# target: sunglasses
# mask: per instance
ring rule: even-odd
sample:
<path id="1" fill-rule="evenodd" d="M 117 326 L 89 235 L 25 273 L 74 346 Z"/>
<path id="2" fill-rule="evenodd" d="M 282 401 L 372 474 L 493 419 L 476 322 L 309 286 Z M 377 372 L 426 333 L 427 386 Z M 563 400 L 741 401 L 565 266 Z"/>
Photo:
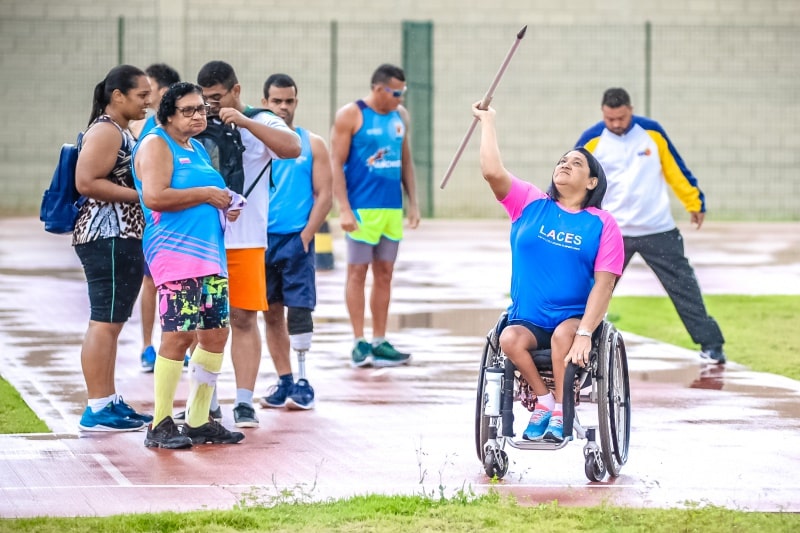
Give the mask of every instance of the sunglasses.
<path id="1" fill-rule="evenodd" d="M 388 87 L 384 86 L 382 86 L 383 90 L 385 91 L 395 98 L 399 98 L 403 96 L 406 92 L 407 90 L 407 86 L 405 86 L 401 89 L 400 90 L 392 89 Z"/>
<path id="2" fill-rule="evenodd" d="M 180 112 L 184 117 L 189 118 L 193 117 L 195 113 L 197 113 L 202 116 L 206 116 L 210 109 L 210 105 L 205 104 L 197 106 L 176 107 L 176 111 Z"/>

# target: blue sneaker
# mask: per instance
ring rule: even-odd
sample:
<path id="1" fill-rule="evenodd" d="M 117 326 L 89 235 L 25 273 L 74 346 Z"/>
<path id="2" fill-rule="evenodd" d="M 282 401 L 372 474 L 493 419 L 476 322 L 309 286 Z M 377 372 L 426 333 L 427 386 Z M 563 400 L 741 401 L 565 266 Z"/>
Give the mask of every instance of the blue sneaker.
<path id="1" fill-rule="evenodd" d="M 563 416 L 561 412 L 556 412 L 551 416 L 550 421 L 544 433 L 543 440 L 558 443 L 564 441 L 563 430 Z"/>
<path id="2" fill-rule="evenodd" d="M 286 400 L 286 407 L 291 410 L 309 410 L 314 408 L 314 391 L 307 379 L 299 379 L 292 389 L 291 393 Z"/>
<path id="3" fill-rule="evenodd" d="M 133 420 L 140 420 L 146 424 L 148 424 L 153 421 L 153 416 L 146 414 L 136 412 L 131 406 L 125 402 L 121 396 L 117 396 L 117 400 L 114 404 L 114 409 L 116 411 L 124 416 Z"/>
<path id="4" fill-rule="evenodd" d="M 532 414 L 530 421 L 523 434 L 523 439 L 528 440 L 540 440 L 544 435 L 550 421 L 552 413 L 552 411 L 542 406 L 537 404 Z"/>
<path id="5" fill-rule="evenodd" d="M 281 408 L 285 406 L 287 399 L 291 393 L 294 385 L 292 381 L 279 379 L 278 383 L 269 388 L 266 395 L 259 402 L 262 407 L 267 408 Z"/>
<path id="6" fill-rule="evenodd" d="M 145 427 L 145 423 L 141 420 L 136 420 L 126 417 L 115 409 L 115 404 L 109 403 L 101 411 L 94 413 L 88 405 L 83 414 L 79 423 L 79 427 L 82 431 L 103 432 L 110 432 L 133 431 L 140 430 Z"/>
<path id="7" fill-rule="evenodd" d="M 156 352 L 152 345 L 146 348 L 142 353 L 140 358 L 141 362 L 141 366 L 144 372 L 153 372 L 156 359 Z"/>
<path id="8" fill-rule="evenodd" d="M 370 366 L 372 363 L 373 350 L 371 344 L 361 339 L 356 345 L 351 352 L 351 366 L 356 367 L 363 367 Z"/>

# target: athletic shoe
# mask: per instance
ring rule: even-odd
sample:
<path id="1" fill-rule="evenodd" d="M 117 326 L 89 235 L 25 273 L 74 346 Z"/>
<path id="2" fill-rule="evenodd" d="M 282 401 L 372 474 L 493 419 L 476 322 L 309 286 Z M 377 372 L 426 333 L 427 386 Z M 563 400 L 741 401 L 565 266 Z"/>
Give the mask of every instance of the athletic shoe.
<path id="1" fill-rule="evenodd" d="M 155 350 L 152 345 L 146 348 L 142 353 L 140 358 L 141 362 L 141 366 L 144 372 L 153 372 L 157 354 Z"/>
<path id="2" fill-rule="evenodd" d="M 84 431 L 101 432 L 110 432 L 133 431 L 139 430 L 144 428 L 145 424 L 142 420 L 137 420 L 129 418 L 115 409 L 115 404 L 110 402 L 103 409 L 96 413 L 93 412 L 91 408 L 87 406 L 83 414 L 79 423 L 79 428 Z"/>
<path id="3" fill-rule="evenodd" d="M 270 387 L 267 391 L 267 395 L 260 400 L 259 404 L 265 408 L 281 408 L 285 406 L 287 398 L 292 393 L 293 381 L 279 379 L 278 383 Z"/>
<path id="4" fill-rule="evenodd" d="M 169 449 L 184 449 L 192 447 L 192 440 L 182 433 L 171 417 L 165 417 L 154 429 L 151 423 L 148 427 L 146 437 L 144 443 L 146 447 L 151 447 Z"/>
<path id="5" fill-rule="evenodd" d="M 540 404 L 537 404 L 533 412 L 528 425 L 523 434 L 523 439 L 528 440 L 540 440 L 544 435 L 553 412 Z"/>
<path id="6" fill-rule="evenodd" d="M 709 362 L 722 365 L 726 363 L 726 357 L 721 347 L 717 347 L 715 348 L 710 348 L 702 350 L 700 353 L 701 358 L 709 360 Z"/>
<path id="7" fill-rule="evenodd" d="M 233 412 L 235 424 L 235 427 L 246 427 L 251 428 L 259 426 L 259 421 L 255 413 L 254 406 L 243 403 L 239 403 L 234 407 Z"/>
<path id="8" fill-rule="evenodd" d="M 373 350 L 371 345 L 363 340 L 358 342 L 351 352 L 351 366 L 356 367 L 363 367 L 370 366 L 372 363 Z"/>
<path id="9" fill-rule="evenodd" d="M 208 422 L 200 426 L 195 428 L 185 425 L 183 429 L 183 434 L 190 438 L 193 444 L 204 444 L 208 443 L 215 444 L 230 444 L 237 443 L 244 439 L 244 434 L 240 432 L 232 432 L 228 430 L 214 419 L 209 417 Z"/>
<path id="10" fill-rule="evenodd" d="M 408 364 L 411 354 L 398 351 L 387 341 L 382 341 L 379 345 L 372 347 L 372 353 L 373 359 L 372 364 L 376 367 L 390 367 Z"/>
<path id="11" fill-rule="evenodd" d="M 135 411 L 130 405 L 125 402 L 121 396 L 117 396 L 117 400 L 114 405 L 115 410 L 121 414 L 133 420 L 140 420 L 146 424 L 148 424 L 153 421 L 153 416 Z"/>
<path id="12" fill-rule="evenodd" d="M 215 421 L 220 422 L 223 420 L 223 416 L 220 405 L 214 410 L 209 409 L 209 416 L 215 420 Z M 186 411 L 181 411 L 172 416 L 176 424 L 184 424 L 186 417 Z"/>
<path id="13" fill-rule="evenodd" d="M 546 441 L 559 443 L 564 440 L 563 431 L 563 416 L 561 412 L 557 412 L 552 415 L 542 438 Z"/>
<path id="14" fill-rule="evenodd" d="M 314 390 L 306 379 L 299 379 L 292 389 L 291 393 L 287 399 L 286 403 L 286 407 L 291 410 L 309 410 L 314 408 Z"/>

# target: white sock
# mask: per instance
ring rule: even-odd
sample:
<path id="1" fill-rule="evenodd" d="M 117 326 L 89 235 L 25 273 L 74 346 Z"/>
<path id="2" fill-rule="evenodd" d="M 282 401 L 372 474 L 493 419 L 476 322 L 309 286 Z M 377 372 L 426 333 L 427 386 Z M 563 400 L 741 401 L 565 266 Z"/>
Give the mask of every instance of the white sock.
<path id="1" fill-rule="evenodd" d="M 547 408 L 551 411 L 553 411 L 556 404 L 554 396 L 552 392 L 548 392 L 548 394 L 538 397 L 537 403 Z"/>
<path id="2" fill-rule="evenodd" d="M 88 399 L 88 405 L 93 413 L 97 413 L 106 407 L 109 403 L 113 403 L 116 399 L 116 393 L 106 397 L 93 399 Z"/>
<path id="3" fill-rule="evenodd" d="M 372 346 L 375 347 L 376 347 L 386 340 L 386 338 L 384 337 L 374 337 L 372 341 Z"/>
<path id="4" fill-rule="evenodd" d="M 210 406 L 210 411 L 214 411 L 218 409 L 220 406 L 218 399 L 217 391 L 217 387 L 215 386 L 212 396 Z"/>
<path id="5" fill-rule="evenodd" d="M 353 346 L 356 347 L 357 347 L 358 344 L 363 341 L 363 342 L 367 342 L 365 337 L 354 338 L 354 342 Z"/>

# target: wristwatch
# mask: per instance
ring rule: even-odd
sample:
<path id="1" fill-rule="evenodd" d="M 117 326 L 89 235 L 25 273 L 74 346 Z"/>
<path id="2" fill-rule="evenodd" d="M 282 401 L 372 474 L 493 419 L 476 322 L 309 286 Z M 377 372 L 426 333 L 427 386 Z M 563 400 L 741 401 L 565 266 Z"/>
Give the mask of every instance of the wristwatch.
<path id="1" fill-rule="evenodd" d="M 578 329 L 576 332 L 576 336 L 591 337 L 592 337 L 592 332 L 588 330 L 584 329 Z"/>

